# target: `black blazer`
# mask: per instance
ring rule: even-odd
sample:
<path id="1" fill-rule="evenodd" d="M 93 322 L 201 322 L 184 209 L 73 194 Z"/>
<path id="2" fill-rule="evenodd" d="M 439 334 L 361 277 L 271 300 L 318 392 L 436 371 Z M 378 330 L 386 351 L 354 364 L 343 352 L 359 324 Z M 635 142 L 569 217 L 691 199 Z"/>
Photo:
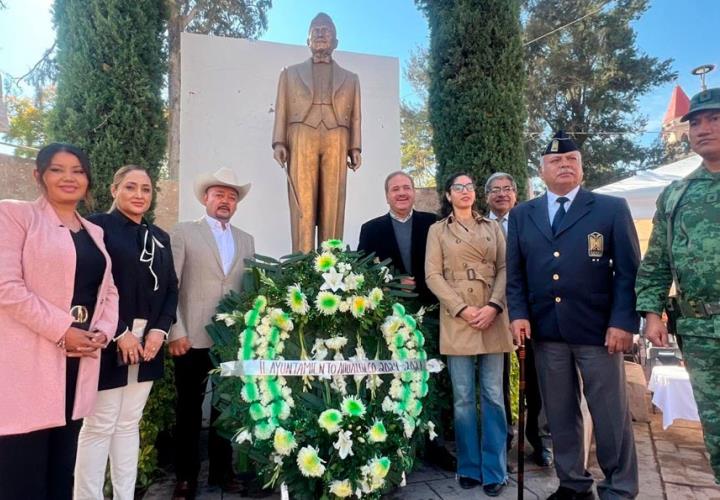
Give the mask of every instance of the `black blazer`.
<path id="1" fill-rule="evenodd" d="M 402 260 L 389 213 L 364 223 L 361 228 L 359 240 L 358 249 L 368 253 L 375 252 L 376 256 L 383 260 L 390 258 L 395 269 L 402 274 L 406 274 L 414 277 L 416 284 L 415 292 L 418 293 L 420 301 L 424 304 L 436 303 L 436 298 L 427 287 L 425 280 L 425 261 L 427 237 L 430 226 L 437 221 L 437 215 L 428 212 L 414 211 L 412 217 L 411 262 L 412 269 L 406 269 Z"/>
<path id="2" fill-rule="evenodd" d="M 631 332 L 638 332 L 639 317 L 635 310 L 634 284 L 640 258 L 638 237 L 627 203 L 624 199 L 595 193 L 580 189 L 562 222 L 557 235 L 552 234 L 545 195 L 518 205 L 511 211 L 508 228 L 507 251 L 507 302 L 510 320 L 527 319 L 531 322 L 531 334 L 535 340 L 560 341 L 577 344 L 603 346 L 607 327 L 616 327 Z"/>
<path id="3" fill-rule="evenodd" d="M 116 336 L 122 334 L 127 328 L 131 328 L 134 317 L 147 319 L 146 333 L 151 329 L 160 329 L 166 332 L 175 321 L 178 298 L 178 284 L 173 262 L 169 235 L 161 229 L 143 220 L 142 224 L 137 224 L 116 210 L 109 213 L 95 214 L 87 218 L 104 229 L 104 243 L 112 261 L 112 273 L 119 296 L 119 318 Z M 117 344 L 113 341 L 102 351 L 99 384 L 99 390 L 111 389 L 127 385 L 128 367 L 117 365 Z M 142 382 L 159 379 L 163 376 L 164 349 L 161 349 L 152 361 L 140 363 L 138 381 Z M 154 291 L 155 280 L 150 272 L 148 263 L 140 261 L 146 227 L 156 240 L 155 251 L 152 268 L 158 280 L 158 290 Z"/>

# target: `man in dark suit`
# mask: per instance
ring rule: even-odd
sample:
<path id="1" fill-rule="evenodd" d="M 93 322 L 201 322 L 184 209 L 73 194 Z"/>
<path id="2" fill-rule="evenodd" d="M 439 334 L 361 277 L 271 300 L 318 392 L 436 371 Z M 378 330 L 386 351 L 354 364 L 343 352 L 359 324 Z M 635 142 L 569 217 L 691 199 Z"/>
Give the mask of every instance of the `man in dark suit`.
<path id="1" fill-rule="evenodd" d="M 380 260 L 391 259 L 392 265 L 400 274 L 409 275 L 401 281 L 414 287 L 414 291 L 419 294 L 419 299 L 424 305 L 435 303 L 436 299 L 426 286 L 424 275 L 426 244 L 429 227 L 438 220 L 435 214 L 414 210 L 415 193 L 414 182 L 409 175 L 401 171 L 390 173 L 385 181 L 385 191 L 389 209 L 388 213 L 364 223 L 361 228 L 358 249 L 367 253 L 374 252 Z"/>
<path id="2" fill-rule="evenodd" d="M 437 304 L 437 299 L 428 288 L 425 281 L 425 261 L 427 237 L 430 226 L 437 221 L 437 216 L 431 213 L 414 210 L 415 190 L 413 179 L 401 170 L 388 175 L 385 180 L 385 193 L 389 209 L 388 213 L 364 223 L 361 228 L 358 249 L 368 253 L 374 252 L 380 260 L 391 259 L 392 265 L 399 274 L 408 275 L 402 279 L 402 283 L 412 285 L 422 305 Z M 444 445 L 441 427 L 438 438 L 427 443 L 425 458 L 449 471 L 456 471 L 456 461 Z M 433 341 L 426 344 L 426 350 L 438 345 L 438 325 L 437 310 L 427 314 L 424 322 L 426 334 L 434 335 Z M 449 378 L 438 377 L 437 384 L 449 394 Z M 449 408 L 440 408 L 440 412 Z"/>
<path id="3" fill-rule="evenodd" d="M 634 284 L 640 256 L 638 239 L 627 203 L 621 199 L 593 193 L 580 188 L 583 175 L 581 155 L 573 141 L 561 131 L 556 134 L 544 153 L 540 174 L 547 186 L 547 194 L 516 206 L 510 214 L 507 249 L 507 300 L 513 334 L 518 343 L 523 336 L 533 339 L 537 372 L 553 443 L 556 471 L 560 481 L 560 488 L 549 498 L 553 500 L 593 498 L 593 478 L 584 466 L 583 429 L 580 406 L 580 380 L 594 422 L 598 461 L 605 475 L 596 487 L 601 499 L 634 498 L 638 492 L 638 470 L 632 426 L 626 391 L 622 353 L 632 347 L 632 333 L 638 330 L 639 318 L 635 311 Z"/>

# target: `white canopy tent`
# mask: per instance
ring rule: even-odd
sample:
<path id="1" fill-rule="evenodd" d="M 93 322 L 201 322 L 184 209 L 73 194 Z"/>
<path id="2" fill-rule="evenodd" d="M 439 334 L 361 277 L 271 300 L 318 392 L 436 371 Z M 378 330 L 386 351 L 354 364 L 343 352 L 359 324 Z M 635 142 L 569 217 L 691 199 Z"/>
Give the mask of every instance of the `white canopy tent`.
<path id="1" fill-rule="evenodd" d="M 652 219 L 655 211 L 657 198 L 662 190 L 673 181 L 684 178 L 701 164 L 701 159 L 696 153 L 686 158 L 654 169 L 644 170 L 629 178 L 595 189 L 595 192 L 621 197 L 626 199 L 630 207 L 634 220 L 641 220 Z"/>

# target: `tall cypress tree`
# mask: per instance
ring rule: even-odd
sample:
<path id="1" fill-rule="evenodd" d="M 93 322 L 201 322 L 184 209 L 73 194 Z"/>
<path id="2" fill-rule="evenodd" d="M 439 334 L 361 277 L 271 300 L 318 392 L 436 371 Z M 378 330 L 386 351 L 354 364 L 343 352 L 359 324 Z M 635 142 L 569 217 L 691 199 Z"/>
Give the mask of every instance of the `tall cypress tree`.
<path id="1" fill-rule="evenodd" d="M 54 140 L 73 143 L 85 150 L 90 156 L 94 181 L 93 194 L 97 210 L 106 210 L 112 202 L 109 190 L 113 172 L 124 164 L 137 164 L 147 168 L 153 181 L 157 180 L 165 153 L 166 131 L 162 94 L 166 63 L 163 41 L 166 22 L 165 0 L 56 0 L 54 4 L 54 21 L 57 32 L 57 60 L 59 69 L 55 107 L 50 120 L 50 135 Z"/>
<path id="2" fill-rule="evenodd" d="M 523 144 L 524 108 L 523 94 L 524 86 L 523 53 L 521 38 L 519 0 L 415 0 L 427 16 L 430 28 L 429 93 L 430 122 L 433 128 L 433 144 L 437 161 L 437 184 L 440 191 L 447 176 L 456 171 L 468 171 L 480 186 L 491 173 L 502 171 L 512 174 L 518 183 L 520 197 L 525 191 L 527 171 Z"/>

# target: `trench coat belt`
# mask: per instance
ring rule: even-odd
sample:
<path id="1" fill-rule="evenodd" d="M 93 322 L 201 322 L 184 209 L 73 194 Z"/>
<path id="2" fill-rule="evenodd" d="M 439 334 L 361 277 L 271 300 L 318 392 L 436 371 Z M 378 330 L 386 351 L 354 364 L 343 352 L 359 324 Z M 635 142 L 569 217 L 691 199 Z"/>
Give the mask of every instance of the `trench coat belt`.
<path id="1" fill-rule="evenodd" d="M 476 280 L 489 281 L 494 277 L 495 269 L 493 265 L 487 265 L 480 268 L 468 268 L 460 270 L 443 269 L 443 277 L 447 280 Z"/>

